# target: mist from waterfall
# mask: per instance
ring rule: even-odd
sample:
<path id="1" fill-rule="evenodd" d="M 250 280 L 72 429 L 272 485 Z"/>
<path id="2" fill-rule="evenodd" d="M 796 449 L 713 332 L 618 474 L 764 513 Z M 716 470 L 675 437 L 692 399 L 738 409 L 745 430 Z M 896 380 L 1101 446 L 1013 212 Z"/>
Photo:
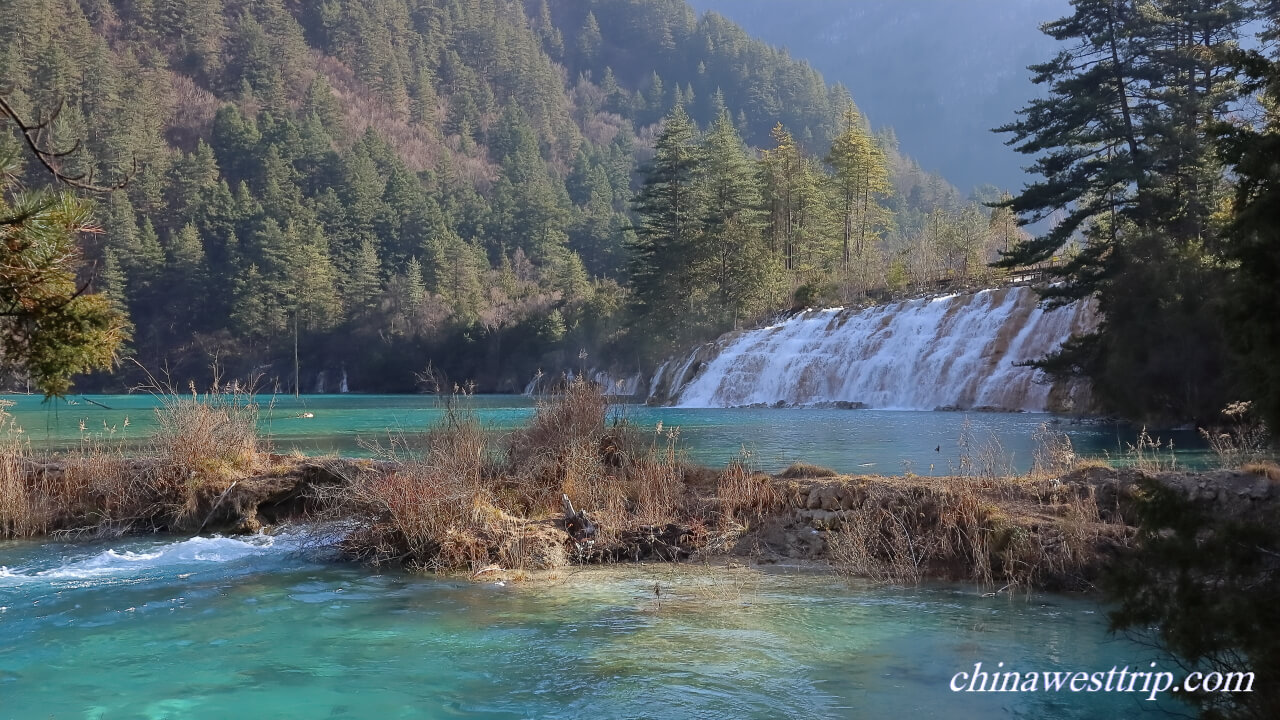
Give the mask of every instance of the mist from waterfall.
<path id="1" fill-rule="evenodd" d="M 781 404 L 789 406 L 840 403 L 890 409 L 982 408 L 1039 411 L 1050 409 L 1053 388 L 1038 371 L 1018 364 L 1044 357 L 1072 335 L 1088 331 L 1096 324 L 1096 314 L 1087 300 L 1049 311 L 1039 306 L 1036 293 L 1031 287 L 1010 287 L 973 293 L 912 300 L 863 309 L 807 310 L 768 327 L 728 334 L 715 343 L 663 364 L 654 377 L 652 401 L 667 401 L 682 407 L 726 407 Z M 1069 391 L 1055 392 L 1054 405 L 1071 404 Z"/>

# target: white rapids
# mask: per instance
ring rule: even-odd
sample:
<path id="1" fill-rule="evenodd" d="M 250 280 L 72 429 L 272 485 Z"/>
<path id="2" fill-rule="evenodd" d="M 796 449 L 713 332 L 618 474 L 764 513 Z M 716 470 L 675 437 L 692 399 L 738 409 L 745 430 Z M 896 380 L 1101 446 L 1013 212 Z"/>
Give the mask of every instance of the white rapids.
<path id="1" fill-rule="evenodd" d="M 966 294 L 912 300 L 864 309 L 836 308 L 804 311 L 765 328 L 727 334 L 710 346 L 664 364 L 654 376 L 652 401 L 667 401 L 681 407 L 729 407 L 759 405 L 798 406 L 843 403 L 886 409 L 932 410 L 940 407 L 1040 411 L 1049 410 L 1052 387 L 1037 370 L 1018 364 L 1045 357 L 1074 334 L 1084 333 L 1096 326 L 1096 314 L 1087 300 L 1049 311 L 1039 306 L 1037 293 L 1030 287 L 1009 287 Z"/>
<path id="2" fill-rule="evenodd" d="M 184 570 L 195 571 L 208 567 L 269 555 L 281 555 L 299 550 L 299 540 L 293 537 L 261 535 L 239 538 L 215 536 L 190 538 L 185 540 L 148 543 L 149 547 L 139 547 L 139 541 L 125 541 L 134 550 L 110 548 L 92 555 L 69 559 L 52 567 L 0 567 L 0 587 L 44 581 L 89 581 L 96 580 L 131 581 L 160 572 Z"/>

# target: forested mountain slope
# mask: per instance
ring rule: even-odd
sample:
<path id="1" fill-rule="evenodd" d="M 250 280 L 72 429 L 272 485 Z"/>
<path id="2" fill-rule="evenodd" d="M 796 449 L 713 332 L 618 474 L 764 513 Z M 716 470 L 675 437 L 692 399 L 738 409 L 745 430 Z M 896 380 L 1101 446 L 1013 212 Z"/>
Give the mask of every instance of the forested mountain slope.
<path id="1" fill-rule="evenodd" d="M 44 142 L 78 150 L 62 160 L 66 172 L 89 173 L 100 184 L 130 179 L 125 190 L 101 196 L 96 214 L 103 231 L 88 238 L 84 279 L 126 311 L 134 328 L 129 350 L 140 365 L 177 381 L 207 381 L 212 357 L 232 376 L 258 375 L 292 390 L 297 353 L 301 391 L 333 390 L 344 372 L 352 389 L 404 391 L 429 363 L 452 378 L 476 380 L 484 390 L 514 390 L 537 369 L 576 366 L 583 351 L 604 363 L 634 357 L 635 336 L 626 335 L 629 304 L 628 249 L 636 244 L 630 203 L 666 115 L 678 106 L 705 130 L 722 114 L 749 146 L 772 148 L 782 125 L 822 177 L 825 202 L 836 203 L 819 159 L 841 133 L 849 96 L 808 67 L 714 14 L 698 17 L 682 0 L 326 0 L 10 0 L 0 18 L 0 93 L 30 122 L 53 117 Z M 889 137 L 875 139 L 892 182 L 881 199 L 900 219 L 877 224 L 876 237 L 906 253 L 938 212 L 961 213 L 955 190 L 899 154 Z M 789 306 L 794 289 L 817 281 L 796 275 L 750 307 L 756 313 Z M 141 372 L 126 366 L 121 372 L 81 380 L 80 388 L 121 388 Z M 23 179 L 32 186 L 48 180 L 31 162 Z M 838 243 L 838 221 L 828 218 L 823 242 Z M 724 328 L 711 321 L 696 326 L 704 335 Z"/>

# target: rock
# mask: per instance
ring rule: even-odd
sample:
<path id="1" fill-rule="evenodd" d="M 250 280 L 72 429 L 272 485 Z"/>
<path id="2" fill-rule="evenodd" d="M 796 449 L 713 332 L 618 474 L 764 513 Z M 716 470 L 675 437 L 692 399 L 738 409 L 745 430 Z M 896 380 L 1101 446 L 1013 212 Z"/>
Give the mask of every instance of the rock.
<path id="1" fill-rule="evenodd" d="M 829 510 L 821 509 L 811 511 L 810 523 L 813 528 L 821 530 L 834 529 L 839 523 L 840 516 L 835 512 Z"/>
<path id="2" fill-rule="evenodd" d="M 815 487 L 810 489 L 805 507 L 810 510 L 821 509 L 823 500 L 820 487 Z"/>
<path id="3" fill-rule="evenodd" d="M 240 521 L 231 530 L 232 534 L 243 535 L 257 534 L 262 531 L 263 525 L 257 517 L 256 512 L 241 517 Z"/>
<path id="4" fill-rule="evenodd" d="M 1250 490 L 1250 498 L 1257 500 L 1264 500 L 1268 498 L 1271 493 L 1271 488 L 1272 484 L 1269 478 L 1264 476 L 1257 479 Z"/>
<path id="5" fill-rule="evenodd" d="M 853 509 L 857 507 L 859 498 L 856 490 L 846 485 L 841 485 L 837 490 L 837 497 L 839 501 L 840 509 L 847 510 Z"/>
<path id="6" fill-rule="evenodd" d="M 837 492 L 835 488 L 831 488 L 829 492 L 823 494 L 821 505 L 821 509 L 828 511 L 836 511 L 840 510 L 842 506 L 840 501 L 837 496 Z"/>

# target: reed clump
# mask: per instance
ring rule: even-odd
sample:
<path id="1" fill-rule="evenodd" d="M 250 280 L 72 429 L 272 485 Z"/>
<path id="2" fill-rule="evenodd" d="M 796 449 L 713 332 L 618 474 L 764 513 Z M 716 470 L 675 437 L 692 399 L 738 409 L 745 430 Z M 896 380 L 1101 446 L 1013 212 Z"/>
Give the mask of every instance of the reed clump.
<path id="1" fill-rule="evenodd" d="M 723 524 L 748 527 L 752 521 L 757 521 L 780 510 L 785 503 L 784 493 L 774 479 L 753 469 L 750 462 L 750 455 L 744 451 L 730 461 L 719 477 L 716 495 L 719 516 Z M 804 477 L 832 477 L 820 475 L 808 475 Z M 785 471 L 781 477 L 787 478 Z"/>
<path id="2" fill-rule="evenodd" d="M 1200 428 L 1199 432 L 1219 460 L 1219 466 L 1224 469 L 1242 468 L 1245 464 L 1261 464 L 1271 459 L 1271 434 L 1265 423 L 1254 416 L 1251 402 L 1242 401 L 1230 404 L 1221 411 L 1226 423 L 1209 429 Z"/>

